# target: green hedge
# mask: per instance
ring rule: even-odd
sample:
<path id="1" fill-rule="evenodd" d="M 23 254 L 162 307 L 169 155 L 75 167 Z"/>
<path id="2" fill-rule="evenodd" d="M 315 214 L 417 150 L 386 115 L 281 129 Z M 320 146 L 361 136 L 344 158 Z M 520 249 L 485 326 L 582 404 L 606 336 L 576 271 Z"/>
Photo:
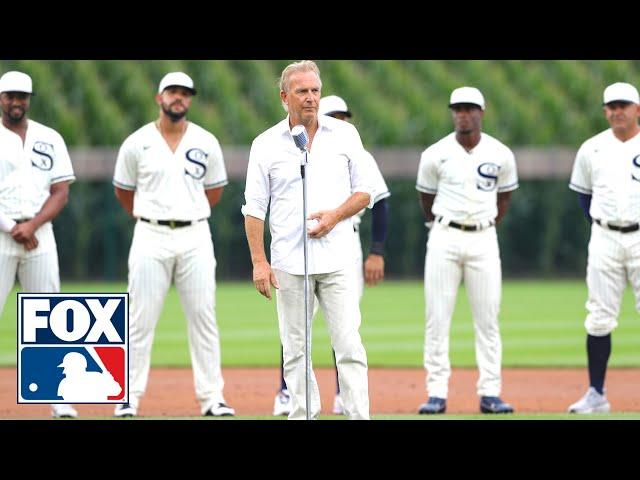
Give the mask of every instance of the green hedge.
<path id="1" fill-rule="evenodd" d="M 565 180 L 557 181 L 526 181 L 514 192 L 508 215 L 498 229 L 504 276 L 584 276 L 589 227 L 577 202 L 575 193 L 569 190 Z M 70 202 L 54 223 L 59 252 L 62 278 L 77 280 L 88 279 L 125 280 L 127 273 L 127 259 L 134 223 L 120 207 L 108 182 L 77 182 L 71 188 Z M 418 278 L 422 276 L 427 235 L 420 210 L 413 181 L 389 179 L 387 183 L 392 193 L 390 200 L 390 219 L 386 253 L 386 269 L 388 277 L 401 278 Z M 211 220 L 216 256 L 218 260 L 218 277 L 228 279 L 250 279 L 252 268 L 244 231 L 244 221 L 239 209 L 243 203 L 244 181 L 233 181 L 225 188 L 221 203 L 215 208 Z M 361 232 L 365 253 L 370 242 L 371 213 L 364 216 Z"/>

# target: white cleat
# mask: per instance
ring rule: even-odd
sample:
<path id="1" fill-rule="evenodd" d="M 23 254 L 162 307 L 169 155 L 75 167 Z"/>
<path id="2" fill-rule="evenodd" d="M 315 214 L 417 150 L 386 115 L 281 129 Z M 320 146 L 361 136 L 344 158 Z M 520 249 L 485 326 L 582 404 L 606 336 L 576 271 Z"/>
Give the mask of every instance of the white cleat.
<path id="1" fill-rule="evenodd" d="M 68 404 L 52 404 L 52 418 L 78 418 L 78 412 L 74 409 L 72 405 Z"/>
<path id="2" fill-rule="evenodd" d="M 291 408 L 291 398 L 289 393 L 287 389 L 283 389 L 278 392 L 274 400 L 273 416 L 280 416 L 289 415 Z"/>
<path id="3" fill-rule="evenodd" d="M 219 402 L 208 409 L 203 415 L 205 416 L 224 417 L 231 416 L 235 416 L 235 409 L 222 402 Z"/>
<path id="4" fill-rule="evenodd" d="M 608 413 L 610 410 L 610 404 L 604 394 L 600 394 L 592 387 L 590 387 L 586 394 L 579 400 L 573 404 L 568 409 L 569 413 L 587 414 L 594 413 Z"/>
<path id="5" fill-rule="evenodd" d="M 333 414 L 339 415 L 343 415 L 345 414 L 343 401 L 339 393 L 335 395 L 332 411 Z"/>

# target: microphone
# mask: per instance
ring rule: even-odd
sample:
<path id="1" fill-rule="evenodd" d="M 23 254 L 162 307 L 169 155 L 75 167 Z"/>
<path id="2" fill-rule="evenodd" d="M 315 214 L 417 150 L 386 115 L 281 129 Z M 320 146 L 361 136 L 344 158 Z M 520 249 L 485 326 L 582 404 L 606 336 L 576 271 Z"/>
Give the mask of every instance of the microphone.
<path id="1" fill-rule="evenodd" d="M 291 134 L 293 138 L 295 144 L 297 148 L 299 148 L 303 152 L 307 150 L 308 138 L 306 130 L 303 125 L 295 125 L 291 130 Z"/>

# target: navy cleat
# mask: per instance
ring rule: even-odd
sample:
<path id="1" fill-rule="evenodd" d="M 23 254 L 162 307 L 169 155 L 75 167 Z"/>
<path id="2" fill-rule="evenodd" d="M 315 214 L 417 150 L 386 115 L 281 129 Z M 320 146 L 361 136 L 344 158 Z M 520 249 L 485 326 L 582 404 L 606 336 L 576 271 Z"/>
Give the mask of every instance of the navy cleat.
<path id="1" fill-rule="evenodd" d="M 420 405 L 418 413 L 421 414 L 444 414 L 446 411 L 446 399 L 441 398 L 437 397 L 429 397 L 427 402 Z"/>
<path id="2" fill-rule="evenodd" d="M 482 396 L 480 400 L 480 409 L 481 413 L 496 414 L 513 413 L 514 411 L 513 407 L 510 404 L 506 403 L 498 397 L 492 396 Z"/>

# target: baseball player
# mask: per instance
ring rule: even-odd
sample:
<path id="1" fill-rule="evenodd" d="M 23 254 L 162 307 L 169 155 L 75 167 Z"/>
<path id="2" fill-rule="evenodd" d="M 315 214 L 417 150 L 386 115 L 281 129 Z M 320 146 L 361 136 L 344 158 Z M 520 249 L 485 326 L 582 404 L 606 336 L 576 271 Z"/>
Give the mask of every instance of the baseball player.
<path id="1" fill-rule="evenodd" d="M 607 366 L 611 350 L 611 332 L 616 328 L 622 297 L 628 278 L 636 298 L 636 308 L 640 311 L 640 130 L 638 122 L 640 114 L 640 100 L 638 91 L 633 85 L 626 83 L 615 83 L 605 88 L 603 96 L 604 113 L 610 128 L 585 141 L 577 152 L 569 187 L 577 192 L 586 217 L 593 220 L 588 251 L 587 276 L 588 295 L 585 325 L 587 333 L 586 345 L 588 362 L 589 388 L 585 395 L 569 407 L 569 412 L 583 414 L 610 411 L 610 404 L 606 398 L 604 385 Z"/>
<path id="2" fill-rule="evenodd" d="M 124 141 L 118 154 L 113 181 L 116 196 L 126 211 L 137 219 L 128 261 L 130 305 L 130 403 L 116 407 L 115 416 L 135 416 L 147 384 L 154 331 L 170 284 L 174 281 L 186 316 L 196 396 L 204 416 L 232 416 L 236 413 L 224 400 L 219 336 L 215 313 L 215 274 L 216 262 L 208 220 L 212 207 L 219 202 L 223 188 L 228 182 L 221 148 L 215 136 L 197 125 L 186 120 L 186 115 L 196 92 L 192 79 L 183 72 L 173 72 L 163 76 L 155 99 L 159 107 L 159 118 L 136 131 Z"/>
<path id="3" fill-rule="evenodd" d="M 21 72 L 11 70 L 0 77 L 0 102 L 2 110 L 2 124 L 0 131 L 0 209 L 3 218 L 0 236 L 0 314 L 17 275 L 23 291 L 54 293 L 60 292 L 59 266 L 56 243 L 51 222 L 60 212 L 67 203 L 70 185 L 75 179 L 66 144 L 58 132 L 27 117 L 33 92 L 31 76 Z M 53 418 L 75 418 L 79 413 L 69 404 L 53 404 L 52 409 Z"/>
<path id="4" fill-rule="evenodd" d="M 477 386 L 481 413 L 511 413 L 513 408 L 501 399 L 501 341 L 498 323 L 498 316 L 501 294 L 501 264 L 495 225 L 500 222 L 506 213 L 512 191 L 519 187 L 514 156 L 510 149 L 491 136 L 480 130 L 486 102 L 481 92 L 472 87 L 461 87 L 452 91 L 449 104 L 452 114 L 455 131 L 425 150 L 421 155 L 416 187 L 419 192 L 421 207 L 431 227 L 425 262 L 426 325 L 424 355 L 428 400 L 418 408 L 420 414 L 445 414 L 449 379 L 451 371 L 449 356 L 449 330 L 459 284 L 464 281 L 468 294 L 475 326 L 476 357 L 480 374 Z"/>
<path id="5" fill-rule="evenodd" d="M 365 277 L 368 285 L 373 286 L 379 283 L 384 277 L 384 244 L 386 239 L 389 209 L 387 199 L 390 195 L 388 188 L 373 156 L 367 152 L 367 159 L 374 174 L 373 192 L 374 204 L 372 211 L 372 237 L 370 251 L 363 266 L 363 257 L 359 227 L 366 210 L 364 208 L 352 217 L 355 243 L 354 260 L 353 265 L 358 282 L 359 300 L 363 296 Z M 352 116 L 345 101 L 341 97 L 333 95 L 320 98 L 318 114 L 327 115 L 340 120 L 348 121 Z M 291 406 L 290 397 L 284 379 L 283 358 L 281 349 L 280 389 L 274 400 L 273 416 L 289 415 Z M 341 395 L 337 369 L 336 370 L 336 393 L 333 404 L 332 413 L 339 415 L 344 414 L 344 407 Z M 317 310 L 317 302 L 315 302 L 314 316 Z M 335 366 L 335 353 L 333 353 L 334 362 Z"/>
<path id="6" fill-rule="evenodd" d="M 310 411 L 306 410 L 305 313 L 303 231 L 308 235 L 309 306 L 313 309 L 315 294 L 324 313 L 335 355 L 345 412 L 350 419 L 369 419 L 369 402 L 366 353 L 359 332 L 361 320 L 353 262 L 354 235 L 351 217 L 366 206 L 373 207 L 371 181 L 372 175 L 359 134 L 351 124 L 318 114 L 322 83 L 317 65 L 309 60 L 289 64 L 282 72 L 280 82 L 280 99 L 287 106 L 288 116 L 258 136 L 252 143 L 246 180 L 245 201 L 242 210 L 253 266 L 253 281 L 259 293 L 271 300 L 271 286 L 275 286 L 280 336 L 284 357 L 284 376 L 291 399 L 290 419 L 317 418 L 320 411 L 320 395 L 313 371 L 309 378 L 311 388 Z M 301 154 L 295 145 L 290 130 L 297 125 L 303 125 L 308 135 L 308 164 L 306 170 L 308 213 L 306 226 L 303 222 L 303 186 L 300 167 Z M 267 260 L 264 248 L 264 221 L 268 209 L 271 235 L 271 265 Z"/>

